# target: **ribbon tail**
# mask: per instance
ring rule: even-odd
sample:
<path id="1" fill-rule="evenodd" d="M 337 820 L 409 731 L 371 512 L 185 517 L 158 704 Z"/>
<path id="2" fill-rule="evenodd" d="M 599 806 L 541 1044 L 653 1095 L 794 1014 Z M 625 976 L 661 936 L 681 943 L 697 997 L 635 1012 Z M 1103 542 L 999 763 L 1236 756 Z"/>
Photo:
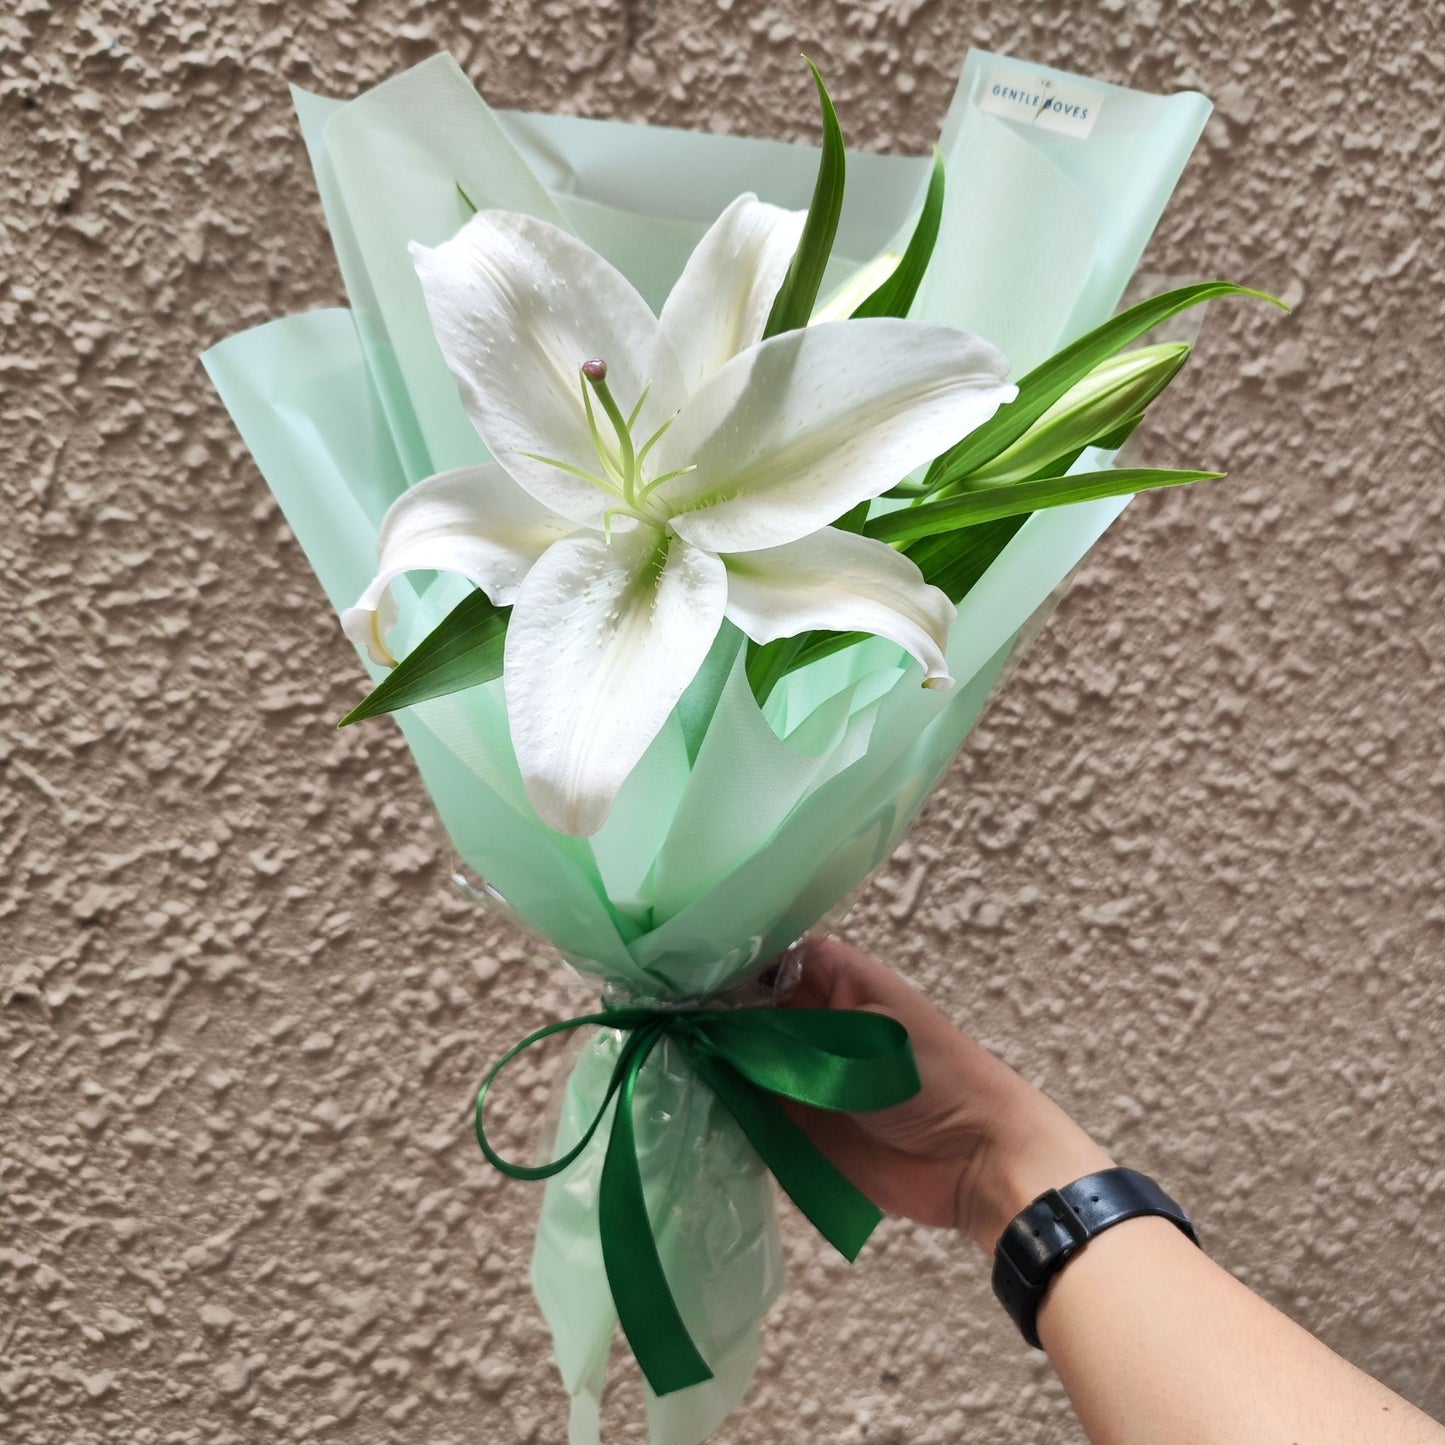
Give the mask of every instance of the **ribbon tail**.
<path id="1" fill-rule="evenodd" d="M 666 1278 L 647 1211 L 632 1115 L 637 1077 L 654 1044 L 662 1037 L 660 1027 L 651 1026 L 633 1035 L 624 1047 L 630 1048 L 599 1184 L 599 1229 L 604 1266 L 619 1321 L 642 1372 L 656 1395 L 662 1396 L 714 1378 L 687 1331 Z"/>
<path id="2" fill-rule="evenodd" d="M 689 1054 L 692 1065 L 728 1109 L 787 1194 L 807 1218 L 850 1263 L 855 1260 L 884 1213 L 833 1166 L 792 1121 L 777 1099 L 746 1079 L 723 1060 L 696 1049 Z"/>

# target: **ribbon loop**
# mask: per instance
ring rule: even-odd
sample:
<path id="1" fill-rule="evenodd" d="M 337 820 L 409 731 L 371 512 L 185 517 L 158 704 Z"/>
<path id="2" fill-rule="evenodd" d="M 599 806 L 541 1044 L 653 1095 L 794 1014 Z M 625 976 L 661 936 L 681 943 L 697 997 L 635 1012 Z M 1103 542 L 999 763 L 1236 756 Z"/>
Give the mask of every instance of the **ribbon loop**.
<path id="1" fill-rule="evenodd" d="M 531 1182 L 549 1178 L 565 1169 L 579 1157 L 594 1136 L 621 1082 L 621 1074 L 615 1071 L 600 1109 L 574 1146 L 565 1154 L 543 1165 L 533 1166 L 520 1165 L 499 1155 L 487 1138 L 484 1120 L 484 1106 L 489 1092 L 500 1074 L 525 1050 L 553 1036 L 589 1025 L 609 1025 L 613 1021 L 610 1013 L 597 1013 L 559 1022 L 539 1029 L 508 1050 L 487 1075 L 478 1093 L 474 1113 L 476 1135 L 481 1151 L 494 1168 L 511 1178 Z"/>
<path id="2" fill-rule="evenodd" d="M 594 1138 L 615 1098 L 616 1105 L 599 1183 L 598 1212 L 603 1262 L 620 1323 L 644 1376 L 655 1393 L 661 1396 L 713 1378 L 686 1329 L 665 1274 L 646 1206 L 633 1113 L 638 1077 L 655 1046 L 669 1037 L 730 1113 L 779 1183 L 814 1225 L 851 1263 L 883 1214 L 821 1154 L 778 1102 L 778 1096 L 824 1109 L 863 1113 L 900 1103 L 917 1093 L 921 1083 L 906 1029 L 892 1017 L 863 1011 L 741 1008 L 612 1007 L 541 1028 L 510 1049 L 487 1075 L 476 1100 L 476 1135 L 486 1159 L 510 1178 L 536 1180 L 551 1178 L 574 1163 Z M 523 1166 L 500 1157 L 486 1137 L 482 1107 L 496 1078 L 522 1051 L 554 1035 L 591 1025 L 625 1032 L 603 1102 L 577 1142 L 562 1155 L 540 1166 Z"/>
<path id="3" fill-rule="evenodd" d="M 848 1112 L 867 1112 L 899 1103 L 917 1093 L 920 1083 L 906 1028 L 890 1016 L 858 1011 L 830 1010 L 730 1010 L 709 1014 L 701 1031 L 710 1046 L 744 1077 L 761 1088 L 818 1108 Z"/>

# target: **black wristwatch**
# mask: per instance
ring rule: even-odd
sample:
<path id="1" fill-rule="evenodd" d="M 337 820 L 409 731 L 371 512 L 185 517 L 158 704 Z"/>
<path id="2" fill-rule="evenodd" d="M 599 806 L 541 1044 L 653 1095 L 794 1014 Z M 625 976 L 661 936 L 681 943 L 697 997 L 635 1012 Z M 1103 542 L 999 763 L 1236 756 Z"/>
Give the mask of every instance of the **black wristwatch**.
<path id="1" fill-rule="evenodd" d="M 1116 1224 L 1141 1216 L 1159 1216 L 1171 1221 L 1197 1246 L 1198 1240 L 1189 1218 L 1152 1178 L 1126 1168 L 1114 1168 L 1083 1177 L 1063 1189 L 1046 1191 L 1016 1216 L 1001 1234 L 994 1252 L 993 1290 L 1030 1345 L 1042 1349 L 1037 1330 L 1037 1315 L 1048 1288 L 1055 1276 L 1091 1239 Z"/>

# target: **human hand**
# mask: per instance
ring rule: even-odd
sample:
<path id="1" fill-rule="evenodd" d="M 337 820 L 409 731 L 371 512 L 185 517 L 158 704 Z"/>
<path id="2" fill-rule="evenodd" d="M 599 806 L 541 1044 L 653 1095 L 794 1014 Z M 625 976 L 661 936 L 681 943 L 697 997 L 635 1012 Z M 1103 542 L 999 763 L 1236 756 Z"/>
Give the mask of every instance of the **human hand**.
<path id="1" fill-rule="evenodd" d="M 796 1106 L 793 1116 L 817 1147 L 885 1212 L 965 1233 L 989 1254 L 1007 1222 L 1040 1193 L 1113 1164 L 1106 1152 L 1056 1104 L 948 1021 L 917 990 L 877 960 L 836 940 L 809 937 L 805 942 L 800 981 L 788 1004 L 800 1008 L 867 1009 L 896 1017 L 909 1031 L 923 1084 L 919 1094 L 897 1106 L 852 1116 Z"/>
<path id="2" fill-rule="evenodd" d="M 1346 1362 L 1243 1286 L 1166 1220 L 1140 1217 L 1091 1241 L 1051 1285 L 1038 1317 L 1040 1335 L 1094 1445 L 1131 1445 L 1162 1440 L 1231 1445 L 1264 1440 L 1308 1440 L 1317 1445 L 1353 1445 L 1365 1439 L 1398 1445 L 1445 1445 L 1445 1430 Z M 853 1116 L 795 1107 L 792 1116 L 836 1166 L 884 1210 L 931 1225 L 958 1228 L 989 1254 L 1007 1223 L 1039 1194 L 1113 1165 L 1109 1157 L 1063 1110 L 944 1018 L 923 996 L 877 960 L 836 941 L 809 938 L 803 951 L 801 979 L 788 1004 L 806 1008 L 870 1009 L 896 1017 L 910 1033 L 923 1085 L 918 1095 L 892 1108 Z"/>

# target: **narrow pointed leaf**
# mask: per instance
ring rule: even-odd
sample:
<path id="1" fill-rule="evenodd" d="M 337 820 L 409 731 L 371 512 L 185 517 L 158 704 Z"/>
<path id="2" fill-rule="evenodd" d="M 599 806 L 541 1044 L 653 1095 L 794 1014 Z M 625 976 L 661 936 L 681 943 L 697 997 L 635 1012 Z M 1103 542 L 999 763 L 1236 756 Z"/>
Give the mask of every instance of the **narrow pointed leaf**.
<path id="1" fill-rule="evenodd" d="M 884 498 L 893 499 L 913 499 L 922 497 L 928 494 L 927 490 L 921 483 L 905 480 L 887 491 L 881 494 Z"/>
<path id="2" fill-rule="evenodd" d="M 870 634 L 855 632 L 814 632 L 809 634 L 793 659 L 792 667 L 796 668 L 821 659 L 854 644 L 870 640 Z"/>
<path id="3" fill-rule="evenodd" d="M 1103 471 L 1032 480 L 989 488 L 941 501 L 904 509 L 870 521 L 864 534 L 890 543 L 921 537 L 1061 505 L 1220 478 L 1223 473 L 1183 470 L 1110 468 Z"/>
<path id="4" fill-rule="evenodd" d="M 820 99 L 824 133 L 819 169 L 808 213 L 799 245 L 774 301 L 763 335 L 764 339 L 807 325 L 813 312 L 826 265 L 830 257 L 842 206 L 846 167 L 844 143 L 836 113 L 817 67 L 808 60 Z"/>
<path id="5" fill-rule="evenodd" d="M 1207 300 L 1229 296 L 1248 296 L 1267 301 L 1287 311 L 1285 304 L 1267 293 L 1218 280 L 1184 287 L 1151 298 L 1110 319 L 1043 362 L 1020 381 L 1018 398 L 940 457 L 929 470 L 928 482 L 931 490 L 962 479 L 1011 445 L 1055 402 L 1099 364 L 1148 331 L 1182 311 Z"/>
<path id="6" fill-rule="evenodd" d="M 907 317 L 932 256 L 942 218 L 945 189 L 945 173 L 941 155 L 935 148 L 933 168 L 922 209 L 908 245 L 893 271 L 852 313 L 855 318 L 878 316 Z"/>
<path id="7" fill-rule="evenodd" d="M 490 681 L 501 675 L 505 636 L 511 608 L 496 608 L 483 592 L 472 592 L 397 665 L 378 686 L 337 724 L 341 727 Z"/>
<path id="8" fill-rule="evenodd" d="M 1018 515 L 922 539 L 904 549 L 920 567 L 927 581 L 938 587 L 956 604 L 976 585 L 1028 519 L 1027 515 Z"/>
<path id="9" fill-rule="evenodd" d="M 814 632 L 799 637 L 783 638 L 761 645 L 749 641 L 745 666 L 748 680 L 759 707 L 765 704 L 773 689 L 785 675 L 799 665 L 798 655 L 812 638 L 825 635 Z"/>

